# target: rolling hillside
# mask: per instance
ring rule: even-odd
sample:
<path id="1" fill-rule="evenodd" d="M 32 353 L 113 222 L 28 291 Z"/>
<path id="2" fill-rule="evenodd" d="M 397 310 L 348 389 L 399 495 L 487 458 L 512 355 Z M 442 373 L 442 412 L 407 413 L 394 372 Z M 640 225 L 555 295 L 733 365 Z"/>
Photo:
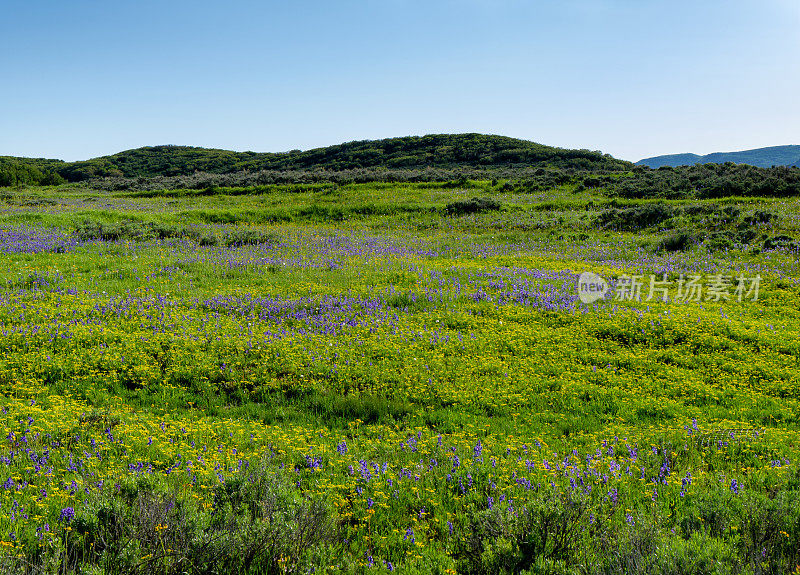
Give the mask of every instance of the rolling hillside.
<path id="1" fill-rule="evenodd" d="M 23 184 L 46 185 L 64 183 L 64 178 L 59 174 L 59 170 L 69 165 L 62 161 L 38 158 L 24 158 L 5 156 L 0 156 L 0 186 L 13 186 Z"/>
<path id="2" fill-rule="evenodd" d="M 631 164 L 594 151 L 556 148 L 510 137 L 474 134 L 416 136 L 352 142 L 305 151 L 298 150 L 282 153 L 237 152 L 225 150 L 182 146 L 163 146 L 145 147 L 89 160 L 67 163 L 56 160 L 32 160 L 21 158 L 6 158 L 6 171 L 30 166 L 70 181 L 80 181 L 98 177 L 148 178 L 160 176 L 182 176 L 196 173 L 225 174 L 246 171 L 325 170 L 336 171 L 369 168 L 401 169 L 475 167 L 483 169 L 539 166 L 612 171 L 630 169 Z M 22 179 L 26 183 L 40 183 L 41 178 Z M 12 185 L 16 178 L 9 175 L 9 181 L 0 185 Z"/>
<path id="3" fill-rule="evenodd" d="M 197 172 L 222 174 L 240 171 L 325 169 L 334 171 L 363 168 L 407 168 L 473 166 L 485 167 L 517 165 L 545 164 L 560 167 L 571 166 L 610 169 L 625 169 L 629 164 L 593 151 L 560 149 L 513 138 L 475 134 L 434 135 L 351 142 L 317 149 L 279 153 L 234 152 L 223 150 L 176 146 L 146 147 L 113 155 L 68 165 L 60 173 L 71 182 L 99 176 L 143 177 L 188 175 Z"/>

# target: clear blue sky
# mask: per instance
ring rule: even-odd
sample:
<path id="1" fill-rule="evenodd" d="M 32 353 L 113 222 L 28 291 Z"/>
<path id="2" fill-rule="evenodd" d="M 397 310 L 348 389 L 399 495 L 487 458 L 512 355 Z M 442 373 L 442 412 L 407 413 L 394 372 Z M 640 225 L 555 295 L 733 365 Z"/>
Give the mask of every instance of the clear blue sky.
<path id="1" fill-rule="evenodd" d="M 800 2 L 796 0 L 485 0 L 241 1 L 210 2 L 205 0 L 70 1 L 4 0 L 0 20 L 0 155 L 85 159 L 146 145 L 176 144 L 258 151 L 305 149 L 347 141 L 429 133 L 479 132 L 507 135 L 563 147 L 598 149 L 629 161 L 663 153 L 726 151 L 800 142 Z"/>

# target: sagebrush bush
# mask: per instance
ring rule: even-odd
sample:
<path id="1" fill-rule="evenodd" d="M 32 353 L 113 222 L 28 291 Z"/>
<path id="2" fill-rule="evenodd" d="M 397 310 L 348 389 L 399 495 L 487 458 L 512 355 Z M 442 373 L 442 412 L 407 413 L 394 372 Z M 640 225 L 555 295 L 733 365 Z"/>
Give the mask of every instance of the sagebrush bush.
<path id="1" fill-rule="evenodd" d="M 447 204 L 444 209 L 444 213 L 448 215 L 460 215 L 484 212 L 501 209 L 501 202 L 490 198 L 482 198 L 474 197 L 467 200 L 460 200 L 453 202 Z"/>
<path id="2" fill-rule="evenodd" d="M 800 243 L 790 236 L 783 234 L 775 236 L 766 239 L 763 243 L 763 248 L 766 250 L 773 249 L 796 250 L 800 250 Z"/>
<path id="3" fill-rule="evenodd" d="M 597 216 L 596 225 L 603 229 L 613 229 L 619 231 L 634 231 L 654 226 L 680 214 L 680 209 L 663 203 L 650 203 L 621 209 L 611 208 L 603 211 Z"/>
<path id="4" fill-rule="evenodd" d="M 288 567 L 295 569 L 311 568 L 318 553 L 326 553 L 324 548 L 335 542 L 336 529 L 333 515 L 323 500 L 305 498 L 287 488 L 280 470 L 264 460 L 253 468 L 245 468 L 215 489 L 213 509 L 200 509 L 193 500 L 177 492 L 156 492 L 145 478 L 134 484 L 121 485 L 113 492 L 97 498 L 72 520 L 71 530 L 64 535 L 61 546 L 28 559 L 26 567 L 12 561 L 4 572 L 13 572 L 19 566 L 25 573 L 45 573 L 45 568 L 60 572 L 77 572 L 79 565 L 84 570 L 96 567 L 104 574 L 171 574 L 282 573 Z"/>
<path id="5" fill-rule="evenodd" d="M 698 243 L 698 238 L 692 231 L 682 230 L 670 234 L 659 241 L 656 246 L 656 251 L 659 252 L 665 251 L 669 252 L 684 251 L 691 248 Z"/>
<path id="6" fill-rule="evenodd" d="M 492 573 L 519 573 L 530 568 L 537 563 L 567 568 L 577 563 L 579 550 L 583 542 L 584 522 L 589 510 L 583 501 L 572 499 L 568 494 L 531 502 L 514 514 L 491 509 L 472 515 L 466 527 L 464 537 L 457 546 L 454 555 L 459 566 L 459 572 L 467 574 Z"/>
<path id="7" fill-rule="evenodd" d="M 111 224 L 88 221 L 80 225 L 74 232 L 79 239 L 86 241 L 96 240 L 105 241 L 146 241 L 155 239 L 184 238 L 198 240 L 200 236 L 199 232 L 194 229 L 157 222 L 145 222 L 127 221 Z"/>

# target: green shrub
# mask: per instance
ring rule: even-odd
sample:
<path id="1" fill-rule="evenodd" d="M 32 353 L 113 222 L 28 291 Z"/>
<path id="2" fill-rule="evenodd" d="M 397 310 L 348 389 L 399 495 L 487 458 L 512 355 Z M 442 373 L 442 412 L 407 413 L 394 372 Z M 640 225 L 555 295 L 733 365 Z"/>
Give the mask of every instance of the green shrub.
<path id="1" fill-rule="evenodd" d="M 198 240 L 200 236 L 199 232 L 194 229 L 171 225 L 159 222 L 147 222 L 125 221 L 118 223 L 107 223 L 86 221 L 75 230 L 76 236 L 80 239 L 86 241 L 98 240 L 103 241 L 122 241 L 126 240 L 138 242 L 156 239 L 183 238 Z"/>
<path id="2" fill-rule="evenodd" d="M 796 250 L 800 249 L 800 244 L 791 237 L 786 235 L 779 235 L 766 239 L 763 244 L 763 248 L 766 250 L 773 249 Z"/>
<path id="3" fill-rule="evenodd" d="M 777 216 L 772 213 L 767 211 L 757 210 L 750 216 L 745 217 L 741 223 L 748 226 L 755 226 L 765 224 L 771 224 L 777 220 Z"/>
<path id="4" fill-rule="evenodd" d="M 650 203 L 632 207 L 619 209 L 613 208 L 603 211 L 597 216 L 596 225 L 603 229 L 612 229 L 620 231 L 634 231 L 654 226 L 680 214 L 680 209 L 663 203 Z"/>
<path id="5" fill-rule="evenodd" d="M 444 207 L 444 214 L 453 216 L 483 212 L 501 209 L 501 203 L 495 199 L 474 197 L 468 200 L 461 200 L 449 203 Z"/>
<path id="6" fill-rule="evenodd" d="M 85 569 L 95 566 L 105 573 L 158 573 L 172 575 L 187 573 L 281 573 L 283 563 L 294 568 L 310 568 L 317 555 L 334 542 L 335 528 L 332 513 L 321 499 L 304 498 L 285 487 L 280 471 L 264 460 L 254 469 L 243 468 L 240 472 L 215 488 L 213 509 L 206 512 L 176 492 L 156 493 L 145 478 L 121 485 L 113 492 L 95 496 L 72 521 L 72 531 L 64 532 L 60 548 L 56 548 L 50 557 L 39 556 L 39 564 L 51 563 L 58 567 L 51 572 L 72 572 L 76 564 Z"/>
<path id="7" fill-rule="evenodd" d="M 751 494 L 741 508 L 739 549 L 740 555 L 748 562 L 755 572 L 768 573 L 788 573 L 793 571 L 800 562 L 800 491 L 783 491 L 772 499 L 763 495 Z"/>
<path id="8" fill-rule="evenodd" d="M 547 499 L 532 501 L 516 514 L 490 509 L 470 515 L 463 540 L 459 542 L 454 554 L 460 573 L 519 573 L 536 565 L 549 566 L 550 572 L 565 572 L 567 567 L 577 563 L 577 555 L 583 541 L 587 508 L 583 502 L 571 499 L 568 495 L 557 495 Z"/>
<path id="9" fill-rule="evenodd" d="M 699 242 L 695 234 L 691 231 L 682 230 L 673 233 L 661 239 L 656 246 L 656 251 L 661 252 L 665 251 L 669 252 L 684 251 L 690 249 Z"/>

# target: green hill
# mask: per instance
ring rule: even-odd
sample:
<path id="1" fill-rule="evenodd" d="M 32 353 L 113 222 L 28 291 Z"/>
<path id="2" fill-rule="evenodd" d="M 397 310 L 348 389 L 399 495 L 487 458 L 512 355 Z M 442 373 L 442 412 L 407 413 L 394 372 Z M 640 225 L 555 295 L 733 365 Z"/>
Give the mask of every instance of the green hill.
<path id="1" fill-rule="evenodd" d="M 674 167 L 694 165 L 701 162 L 702 156 L 690 153 L 665 155 L 644 159 L 636 162 L 636 165 L 644 166 L 656 169 L 662 167 Z"/>
<path id="2" fill-rule="evenodd" d="M 738 164 L 747 164 L 764 168 L 776 166 L 800 166 L 800 145 L 787 145 L 785 146 L 776 146 L 736 152 L 719 152 L 701 156 L 689 153 L 658 156 L 640 160 L 636 164 L 653 168 L 657 168 L 666 166 L 673 167 L 699 164 L 732 162 Z"/>
<path id="3" fill-rule="evenodd" d="M 631 168 L 631 164 L 594 151 L 556 148 L 509 137 L 475 134 L 413 136 L 378 140 L 355 141 L 317 149 L 279 153 L 236 152 L 225 150 L 171 145 L 140 148 L 89 160 L 70 163 L 51 161 L 58 174 L 69 181 L 78 181 L 99 177 L 150 178 L 160 176 L 182 176 L 197 173 L 225 174 L 244 171 L 330 170 L 335 171 L 369 168 L 404 169 L 469 167 L 487 169 L 498 167 L 521 167 L 540 166 L 597 170 L 623 170 Z"/>
<path id="4" fill-rule="evenodd" d="M 4 156 L 0 156 L 0 186 L 15 186 L 21 184 L 46 185 L 64 183 L 64 179 L 58 171 L 62 169 L 68 164 L 59 160 L 24 158 Z"/>

